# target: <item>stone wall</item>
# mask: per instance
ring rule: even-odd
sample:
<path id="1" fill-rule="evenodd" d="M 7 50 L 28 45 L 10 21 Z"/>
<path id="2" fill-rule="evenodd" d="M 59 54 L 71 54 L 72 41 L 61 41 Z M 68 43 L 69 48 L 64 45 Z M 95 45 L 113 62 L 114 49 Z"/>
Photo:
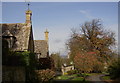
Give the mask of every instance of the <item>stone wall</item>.
<path id="1" fill-rule="evenodd" d="M 3 66 L 2 69 L 3 73 L 2 71 L 2 79 L 3 83 L 5 81 L 10 81 L 21 82 L 25 82 L 25 68 L 23 67 L 13 67 L 9 66 L 11 67 L 7 66 Z"/>

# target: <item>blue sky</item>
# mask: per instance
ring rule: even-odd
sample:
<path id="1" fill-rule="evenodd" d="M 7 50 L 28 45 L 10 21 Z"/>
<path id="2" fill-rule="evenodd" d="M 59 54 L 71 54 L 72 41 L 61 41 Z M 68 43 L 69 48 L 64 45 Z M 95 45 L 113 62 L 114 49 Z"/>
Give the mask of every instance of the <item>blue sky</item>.
<path id="1" fill-rule="evenodd" d="M 43 40 L 44 38 L 44 32 L 46 29 L 47 28 L 49 32 L 49 45 L 50 53 L 55 52 L 60 52 L 63 56 L 67 52 L 65 44 L 67 40 L 68 40 L 70 36 L 71 28 L 77 28 L 86 21 L 90 21 L 93 19 L 101 19 L 105 29 L 110 29 L 110 30 L 115 32 L 117 37 L 118 31 L 118 3 L 116 2 L 31 2 L 30 9 L 31 11 L 32 9 L 32 20 L 34 35 L 34 39 L 38 39 Z M 13 3 L 9 2 L 7 3 L 3 3 L 2 6 L 2 22 L 5 23 L 24 23 L 25 21 L 25 11 L 27 10 L 27 6 L 26 3 L 20 2 Z"/>

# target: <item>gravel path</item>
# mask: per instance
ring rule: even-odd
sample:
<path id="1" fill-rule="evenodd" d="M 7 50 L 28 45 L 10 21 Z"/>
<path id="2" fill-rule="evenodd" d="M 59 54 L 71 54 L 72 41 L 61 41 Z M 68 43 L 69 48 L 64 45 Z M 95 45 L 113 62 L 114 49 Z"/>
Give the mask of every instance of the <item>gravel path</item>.
<path id="1" fill-rule="evenodd" d="M 107 83 L 103 81 L 99 78 L 106 75 L 104 74 L 100 74 L 98 75 L 92 75 L 87 77 L 86 80 L 91 81 L 94 83 Z"/>

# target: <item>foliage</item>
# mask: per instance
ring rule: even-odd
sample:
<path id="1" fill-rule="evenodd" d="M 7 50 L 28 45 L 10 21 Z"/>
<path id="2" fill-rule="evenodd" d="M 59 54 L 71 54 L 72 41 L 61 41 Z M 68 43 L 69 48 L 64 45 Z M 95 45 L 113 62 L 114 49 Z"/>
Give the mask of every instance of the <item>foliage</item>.
<path id="1" fill-rule="evenodd" d="M 110 76 L 103 76 L 102 79 L 105 80 L 110 80 Z"/>
<path id="2" fill-rule="evenodd" d="M 66 73 L 65 71 L 64 75 L 68 75 L 67 71 Z"/>
<path id="3" fill-rule="evenodd" d="M 2 47 L 3 51 L 2 49 L 2 65 L 9 66 L 20 66 L 25 67 L 26 73 L 26 81 L 34 81 L 35 79 L 35 72 L 34 71 L 36 67 L 36 63 L 35 54 L 27 51 L 21 52 L 12 51 L 10 48 L 9 50 L 8 43 L 6 40 L 2 39 L 3 42 Z"/>
<path id="4" fill-rule="evenodd" d="M 36 61 L 34 53 L 31 53 L 27 51 L 23 51 L 25 52 L 16 52 L 12 53 L 11 51 L 11 56 L 15 57 L 15 56 L 19 57 L 19 62 L 21 66 L 25 66 L 26 67 L 30 66 L 34 66 L 35 68 Z M 33 68 L 34 67 L 32 67 L 32 68 Z"/>
<path id="5" fill-rule="evenodd" d="M 81 73 L 77 73 L 78 78 L 79 77 L 82 77 L 84 75 Z"/>
<path id="6" fill-rule="evenodd" d="M 120 57 L 119 59 L 112 62 L 112 63 L 108 68 L 108 73 L 109 73 L 111 78 L 113 79 L 120 78 Z"/>
<path id="7" fill-rule="evenodd" d="M 40 58 L 38 62 L 37 63 L 37 69 L 47 69 L 47 68 L 51 69 L 53 67 L 52 63 L 53 65 L 53 60 L 49 57 L 47 58 Z"/>
<path id="8" fill-rule="evenodd" d="M 78 81 L 83 81 L 85 79 L 82 77 L 77 77 L 71 80 Z"/>
<path id="9" fill-rule="evenodd" d="M 80 71 L 85 73 L 85 72 L 99 71 L 99 67 L 101 66 L 102 63 L 100 61 L 98 61 L 98 59 L 96 57 L 94 52 L 82 53 L 81 54 L 79 53 L 78 55 L 76 55 L 74 59 L 75 66 L 77 69 L 80 70 Z M 97 67 L 97 69 L 95 69 Z M 98 67 L 98 66 L 100 66 Z"/>
<path id="10" fill-rule="evenodd" d="M 66 74 L 70 75 L 78 73 L 78 71 L 76 70 L 71 70 L 66 72 L 68 73 Z"/>
<path id="11" fill-rule="evenodd" d="M 15 56 L 19 57 L 19 62 L 20 64 L 18 65 L 24 66 L 26 70 L 26 81 L 35 81 L 35 74 L 34 70 L 36 69 L 36 63 L 35 54 L 27 51 L 23 51 L 25 52 L 16 52 L 12 55 L 10 56 L 14 56 L 15 58 Z"/>
<path id="12" fill-rule="evenodd" d="M 91 72 L 96 73 L 100 73 L 105 71 L 104 66 L 105 66 L 104 63 L 100 62 L 101 61 L 96 61 L 95 65 L 93 67 L 93 71 Z"/>
<path id="13" fill-rule="evenodd" d="M 60 70 L 61 68 L 62 62 L 62 58 L 59 53 L 54 53 L 56 54 L 51 54 L 50 58 L 51 57 L 53 59 L 55 68 L 56 70 Z"/>
<path id="14" fill-rule="evenodd" d="M 42 82 L 51 81 L 49 80 L 53 79 L 54 75 L 55 77 L 55 72 L 49 69 L 45 69 L 47 70 L 36 70 L 36 73 L 39 81 Z"/>
<path id="15" fill-rule="evenodd" d="M 19 52 L 9 51 L 9 56 L 8 54 L 6 58 L 5 56 L 5 60 L 7 61 L 4 61 L 4 65 L 11 66 L 21 66 L 25 67 L 26 73 L 26 81 L 31 81 L 35 80 L 35 72 L 34 71 L 36 67 L 36 61 L 34 53 L 31 53 L 27 51 L 23 52 Z"/>
<path id="16" fill-rule="evenodd" d="M 92 51 L 96 52 L 97 57 L 98 56 L 97 58 L 101 59 L 101 63 L 103 61 L 107 61 L 109 59 L 110 55 L 112 52 L 111 47 L 115 45 L 115 35 L 114 33 L 110 31 L 104 30 L 101 22 L 100 21 L 100 20 L 95 19 L 90 22 L 85 22 L 80 28 L 80 30 L 74 29 L 72 29 L 72 33 L 71 37 L 68 41 L 67 45 L 69 50 L 70 50 L 70 58 L 73 62 L 75 56 L 80 52 L 87 52 Z"/>

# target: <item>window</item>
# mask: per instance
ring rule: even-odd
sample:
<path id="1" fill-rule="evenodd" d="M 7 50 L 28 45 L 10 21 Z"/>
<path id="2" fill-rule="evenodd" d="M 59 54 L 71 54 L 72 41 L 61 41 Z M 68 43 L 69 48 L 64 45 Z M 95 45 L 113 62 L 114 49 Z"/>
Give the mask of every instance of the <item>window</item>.
<path id="1" fill-rule="evenodd" d="M 16 39 L 14 36 L 3 36 L 3 39 L 7 40 L 8 44 L 8 47 L 11 48 L 14 46 Z"/>

